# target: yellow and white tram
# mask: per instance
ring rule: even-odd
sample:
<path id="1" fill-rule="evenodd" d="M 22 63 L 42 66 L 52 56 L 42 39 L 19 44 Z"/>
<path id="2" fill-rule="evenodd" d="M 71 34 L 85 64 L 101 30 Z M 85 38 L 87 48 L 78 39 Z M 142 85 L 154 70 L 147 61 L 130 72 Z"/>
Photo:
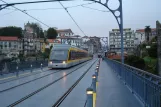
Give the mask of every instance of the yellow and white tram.
<path id="1" fill-rule="evenodd" d="M 91 57 L 89 57 L 88 52 L 84 50 L 80 49 L 79 48 L 64 44 L 57 44 L 55 45 L 54 45 L 51 51 L 49 59 L 48 67 L 51 68 L 67 68 L 78 64 L 86 61 L 91 59 Z"/>

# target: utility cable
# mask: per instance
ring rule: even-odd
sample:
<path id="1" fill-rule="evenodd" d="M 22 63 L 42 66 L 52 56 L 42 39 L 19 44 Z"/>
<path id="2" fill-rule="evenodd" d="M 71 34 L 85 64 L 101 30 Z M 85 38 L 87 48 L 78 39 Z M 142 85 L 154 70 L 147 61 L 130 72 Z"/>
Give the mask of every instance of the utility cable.
<path id="1" fill-rule="evenodd" d="M 51 27 L 49 26 L 38 19 L 30 15 L 24 10 L 22 10 L 14 6 L 11 6 L 14 8 L 22 12 L 23 13 L 24 13 L 30 17 L 36 20 L 42 24 L 48 27 Z M 7 4 L 9 4 L 3 0 L 0 0 L 1 1 Z"/>
<path id="2" fill-rule="evenodd" d="M 93 10 L 95 10 L 103 12 L 111 12 L 109 11 L 101 10 L 94 8 L 89 7 L 82 5 L 81 4 L 82 7 L 87 8 Z"/>
<path id="3" fill-rule="evenodd" d="M 41 8 L 43 9 L 39 8 L 41 9 L 28 9 L 24 11 L 26 11 L 39 10 L 45 10 L 58 9 L 65 9 L 63 8 Z M 72 6 L 66 7 L 67 9 L 70 8 L 80 7 L 86 5 L 92 4 L 96 2 L 90 2 L 92 3 L 81 4 Z M 15 10 L 17 9 L 6 8 L 5 9 L 11 10 Z"/>
<path id="4" fill-rule="evenodd" d="M 13 11 L 0 15 L 0 16 L 4 16 L 12 13 L 16 11 L 17 10 L 13 10 Z"/>
<path id="5" fill-rule="evenodd" d="M 59 2 L 64 9 L 68 14 L 74 22 L 76 25 L 85 36 L 86 36 L 86 35 L 82 29 L 80 27 L 75 20 L 71 15 L 67 9 L 68 8 L 65 8 L 63 4 L 59 1 Z"/>

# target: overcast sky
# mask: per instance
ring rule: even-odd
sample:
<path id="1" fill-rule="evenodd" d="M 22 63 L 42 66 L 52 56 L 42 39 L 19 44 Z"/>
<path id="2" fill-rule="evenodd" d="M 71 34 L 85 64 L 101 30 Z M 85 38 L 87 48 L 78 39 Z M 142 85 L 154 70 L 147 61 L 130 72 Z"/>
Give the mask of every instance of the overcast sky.
<path id="1" fill-rule="evenodd" d="M 156 27 L 156 20 L 159 20 L 161 23 L 161 0 L 123 0 L 123 12 L 124 28 L 131 28 L 135 30 L 139 28 L 143 28 L 147 25 L 150 25 L 152 29 L 153 28 Z M 114 28 L 118 28 L 117 22 L 116 21 L 113 15 L 109 12 L 104 12 L 95 10 L 91 10 L 91 9 L 79 6 L 79 7 L 68 8 L 69 13 L 70 13 L 85 33 L 86 35 L 91 36 L 97 36 L 104 37 L 109 35 L 109 31 L 110 31 Z M 49 10 L 32 10 L 26 12 L 31 15 L 40 20 L 46 24 L 51 27 L 56 27 L 59 29 L 66 29 L 71 28 L 74 33 L 79 35 L 84 36 L 82 33 L 71 19 L 64 9 L 53 9 Z M 25 14 L 21 12 L 12 10 L 10 10 L 14 8 L 10 7 L 9 8 L 11 9 L 5 9 L 1 11 L 0 12 L 0 27 L 9 26 L 18 26 L 23 28 L 24 27 L 24 23 L 31 22 L 38 22 Z M 62 8 L 62 6 L 57 2 L 54 2 L 50 3 L 34 4 L 20 5 L 16 5 L 16 7 L 21 9 L 23 10 L 36 9 L 57 8 Z M 74 0 L 72 1 L 62 2 L 65 7 L 75 6 L 76 5 L 90 3 L 90 1 Z M 108 11 L 107 8 L 106 8 L 99 4 L 95 3 L 88 5 L 84 6 L 89 7 L 101 10 Z M 117 8 L 118 4 L 119 4 L 117 0 L 109 0 L 109 5 L 112 9 Z M 16 1 L 17 2 L 34 1 L 36 0 L 5 0 L 6 2 L 11 3 Z M 42 24 L 41 25 L 44 30 L 48 28 Z M 105 0 L 103 0 L 104 3 Z M 2 3 L 1 1 L 0 4 Z"/>

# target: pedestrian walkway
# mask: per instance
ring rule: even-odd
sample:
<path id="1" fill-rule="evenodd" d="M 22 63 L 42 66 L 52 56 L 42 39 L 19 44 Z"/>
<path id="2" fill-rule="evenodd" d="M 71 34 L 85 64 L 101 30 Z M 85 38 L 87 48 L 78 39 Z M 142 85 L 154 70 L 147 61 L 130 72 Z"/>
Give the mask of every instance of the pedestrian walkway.
<path id="1" fill-rule="evenodd" d="M 131 92 L 128 88 L 119 78 L 115 72 L 113 72 L 113 71 L 105 61 L 102 61 L 100 65 L 100 70 L 98 80 L 98 87 L 97 94 L 96 107 L 143 107 L 143 104 L 139 101 L 135 95 L 131 93 Z"/>

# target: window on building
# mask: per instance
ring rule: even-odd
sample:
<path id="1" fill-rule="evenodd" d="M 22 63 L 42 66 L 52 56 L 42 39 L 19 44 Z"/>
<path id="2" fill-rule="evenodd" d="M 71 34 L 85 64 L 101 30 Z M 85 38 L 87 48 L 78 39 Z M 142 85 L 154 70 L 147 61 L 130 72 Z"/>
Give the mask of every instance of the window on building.
<path id="1" fill-rule="evenodd" d="M 9 47 L 11 47 L 11 42 L 9 42 Z"/>

